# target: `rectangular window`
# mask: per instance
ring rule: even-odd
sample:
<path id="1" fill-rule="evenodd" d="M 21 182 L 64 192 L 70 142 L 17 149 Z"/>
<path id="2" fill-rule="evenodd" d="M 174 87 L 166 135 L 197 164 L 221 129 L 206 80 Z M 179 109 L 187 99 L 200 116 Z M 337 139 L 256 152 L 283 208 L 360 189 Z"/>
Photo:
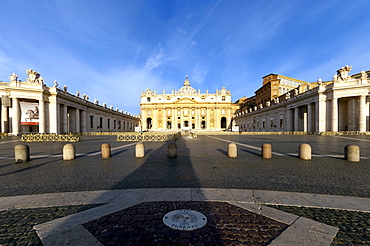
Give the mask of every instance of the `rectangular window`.
<path id="1" fill-rule="evenodd" d="M 147 102 L 150 102 L 151 100 L 151 98 L 149 97 L 147 97 Z"/>
<path id="2" fill-rule="evenodd" d="M 283 126 L 283 119 L 280 119 L 280 128 L 283 128 L 284 124 Z"/>
<path id="3" fill-rule="evenodd" d="M 107 120 L 108 129 L 110 129 L 110 119 Z"/>
<path id="4" fill-rule="evenodd" d="M 104 118 L 100 117 L 100 126 L 98 127 L 103 128 L 103 119 Z"/>
<path id="5" fill-rule="evenodd" d="M 224 96 L 222 96 L 222 101 L 225 101 L 226 97 Z"/>

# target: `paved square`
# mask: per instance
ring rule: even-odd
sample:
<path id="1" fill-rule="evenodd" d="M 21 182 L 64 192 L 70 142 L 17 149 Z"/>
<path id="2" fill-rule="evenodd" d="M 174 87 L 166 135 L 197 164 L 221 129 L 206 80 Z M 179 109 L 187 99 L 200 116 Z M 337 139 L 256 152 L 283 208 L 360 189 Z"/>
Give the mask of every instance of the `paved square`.
<path id="1" fill-rule="evenodd" d="M 14 146 L 20 143 L 18 137 L 7 137 L 0 141 L 2 152 L 0 159 L 0 188 L 1 210 L 8 209 L 33 208 L 58 206 L 92 204 L 110 204 L 127 191 L 122 201 L 141 201 L 143 194 L 149 203 L 165 201 L 158 199 L 164 195 L 166 201 L 199 201 L 210 202 L 214 201 L 227 202 L 238 201 L 238 207 L 243 202 L 249 204 L 263 204 L 303 206 L 322 208 L 326 209 L 331 208 L 369 212 L 369 208 L 370 186 L 368 179 L 370 175 L 370 136 L 250 136 L 237 135 L 233 136 L 199 136 L 193 139 L 189 136 L 182 136 L 177 142 L 177 158 L 167 158 L 167 142 L 144 142 L 146 155 L 142 158 L 135 158 L 135 142 L 116 142 L 114 136 L 83 136 L 81 142 L 75 143 L 78 158 L 68 161 L 62 161 L 62 149 L 65 143 L 51 142 L 29 143 L 31 154 L 31 162 L 14 164 Z M 361 161 L 357 163 L 344 160 L 344 147 L 348 144 L 357 144 L 361 150 Z M 309 143 L 312 148 L 312 160 L 307 161 L 298 159 L 298 148 L 301 143 Z M 356 236 L 346 237 L 345 231 L 339 231 L 340 238 L 336 238 L 335 242 L 363 242 L 367 236 Z M 271 143 L 273 154 L 272 159 L 261 159 L 261 147 L 262 143 Z M 101 143 L 109 143 L 112 148 L 112 157 L 108 159 L 101 159 Z M 227 157 L 227 145 L 231 142 L 236 142 L 238 149 L 238 158 Z M 275 238 L 274 242 L 297 243 L 289 240 L 289 230 L 285 230 L 284 237 Z M 191 189 L 191 192 L 170 192 L 171 188 Z M 55 241 L 48 241 L 48 237 L 42 236 L 44 245 L 52 245 Z M 77 238 L 95 241 L 90 236 L 77 234 Z M 217 234 L 217 239 L 227 240 L 231 239 Z M 158 188 L 162 188 L 167 194 L 161 194 Z M 42 227 L 34 226 L 42 234 Z M 144 189 L 137 193 L 134 189 Z M 119 206 L 113 211 L 120 211 Z M 318 195 L 314 194 L 324 194 L 329 196 Z M 329 195 L 341 195 L 337 197 Z"/>

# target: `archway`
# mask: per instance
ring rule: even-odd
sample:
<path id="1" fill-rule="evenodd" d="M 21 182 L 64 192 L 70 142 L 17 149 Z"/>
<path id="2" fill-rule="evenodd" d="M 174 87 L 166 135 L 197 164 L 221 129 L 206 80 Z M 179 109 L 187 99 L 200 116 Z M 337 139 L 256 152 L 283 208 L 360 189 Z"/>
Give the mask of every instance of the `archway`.
<path id="1" fill-rule="evenodd" d="M 221 120 L 221 128 L 226 128 L 226 117 L 222 117 Z"/>
<path id="2" fill-rule="evenodd" d="M 148 130 L 152 128 L 152 120 L 149 116 L 149 118 L 147 118 L 147 128 Z"/>
<path id="3" fill-rule="evenodd" d="M 201 124 L 201 128 L 204 129 L 206 128 L 206 121 L 202 121 Z"/>

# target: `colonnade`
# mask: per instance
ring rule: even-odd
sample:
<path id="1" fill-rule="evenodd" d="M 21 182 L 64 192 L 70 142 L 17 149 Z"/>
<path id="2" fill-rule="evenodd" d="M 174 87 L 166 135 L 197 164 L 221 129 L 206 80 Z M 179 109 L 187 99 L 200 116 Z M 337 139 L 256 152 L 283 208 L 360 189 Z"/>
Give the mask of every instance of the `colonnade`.
<path id="1" fill-rule="evenodd" d="M 71 104 L 67 102 L 58 102 L 54 101 L 50 102 L 42 100 L 32 100 L 15 97 L 10 97 L 10 102 L 6 103 L 4 98 L 1 103 L 1 132 L 9 133 L 17 135 L 23 132 L 54 133 L 82 132 L 97 131 L 133 131 L 137 124 L 129 119 L 125 120 L 118 116 L 116 118 L 114 112 L 111 113 L 88 108 L 81 105 L 80 109 L 77 105 Z M 38 106 L 38 124 L 21 125 L 21 114 L 26 114 L 21 109 L 20 104 L 24 101 L 34 103 Z M 100 119 L 102 119 L 102 122 L 100 126 Z"/>
<path id="2" fill-rule="evenodd" d="M 314 100 L 287 105 L 283 108 L 278 108 L 256 114 L 244 115 L 235 121 L 241 126 L 241 131 L 295 131 L 316 132 L 331 131 L 335 132 L 340 131 L 358 131 L 362 132 L 369 131 L 370 126 L 370 122 L 369 118 L 370 112 L 369 102 L 367 102 L 366 95 L 328 98 L 319 96 Z M 272 119 L 273 123 L 269 124 Z"/>

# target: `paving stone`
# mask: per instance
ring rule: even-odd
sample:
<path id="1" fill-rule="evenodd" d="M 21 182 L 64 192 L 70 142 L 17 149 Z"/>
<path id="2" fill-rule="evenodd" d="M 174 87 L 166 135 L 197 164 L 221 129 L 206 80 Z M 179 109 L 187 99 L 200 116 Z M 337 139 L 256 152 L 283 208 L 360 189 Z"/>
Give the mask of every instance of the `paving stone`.
<path id="1" fill-rule="evenodd" d="M 333 241 L 332 245 L 370 245 L 370 213 L 344 210 L 325 209 L 315 208 L 310 208 L 287 206 L 274 206 L 270 206 L 281 210 L 324 223 L 337 227 L 339 227 L 339 231 Z"/>
<path id="2" fill-rule="evenodd" d="M 152 220 L 144 226 L 140 219 L 124 220 L 117 221 L 116 224 L 123 225 L 126 231 L 128 231 L 128 236 L 119 238 L 114 234 L 110 235 L 99 230 L 103 228 L 107 231 L 113 231 L 113 223 L 98 223 L 102 219 L 97 219 L 92 222 L 88 222 L 85 227 L 101 242 L 107 246 L 111 240 L 123 245 L 127 242 L 137 243 L 144 239 L 150 241 L 150 245 L 162 240 L 166 241 L 170 240 L 169 244 L 181 245 L 185 244 L 200 245 L 226 245 L 230 243 L 235 244 L 241 244 L 245 243 L 246 235 L 254 238 L 258 245 L 262 245 L 272 240 L 275 236 L 280 234 L 288 226 L 280 222 L 253 213 L 225 202 L 150 202 L 148 203 L 142 203 L 131 207 L 125 210 L 130 211 L 136 210 L 141 211 L 143 207 L 151 206 L 161 208 L 162 213 L 155 215 L 161 218 Z M 219 222 L 215 216 L 211 216 L 217 221 L 213 221 L 207 216 L 208 222 L 204 227 L 191 231 L 181 231 L 169 228 L 163 224 L 162 219 L 165 214 L 171 211 L 179 209 L 191 209 L 206 214 L 212 214 L 212 211 L 218 213 L 220 206 L 225 215 L 220 215 Z M 236 222 L 234 218 L 244 216 L 246 214 L 250 215 L 253 219 L 254 230 L 242 228 L 243 221 Z M 274 231 L 277 233 L 259 235 L 257 230 Z M 143 218 L 148 215 L 136 213 L 133 217 L 143 216 Z M 104 217 L 120 217 L 114 213 Z M 222 222 L 228 220 L 231 224 L 226 225 Z M 275 227 L 268 226 L 267 229 L 261 229 L 267 225 L 274 225 Z M 229 211 L 235 211 L 235 215 L 231 216 Z M 116 213 L 124 214 L 122 210 Z M 242 211 L 244 215 L 238 212 L 238 210 Z M 154 211 L 147 209 L 146 212 Z M 132 238 L 135 237 L 136 241 Z"/>
<path id="3" fill-rule="evenodd" d="M 12 220 L 9 220 L 5 223 L 1 224 L 0 237 L 0 245 L 42 245 L 41 241 L 33 229 L 32 229 L 35 224 L 42 223 L 51 220 L 66 216 L 70 214 L 89 209 L 99 206 L 100 205 L 92 205 L 68 206 L 63 207 L 47 208 L 25 209 L 16 209 L 0 211 L 0 217 L 5 218 L 8 216 L 12 216 Z M 29 220 L 23 220 L 26 216 Z M 53 214 L 49 214 L 52 210 Z M 23 221 L 20 224 L 19 221 Z"/>
<path id="4" fill-rule="evenodd" d="M 239 145 L 239 157 L 233 161 L 216 149 L 225 149 L 226 143 L 201 135 L 196 139 L 179 138 L 178 143 L 178 158 L 170 161 L 166 156 L 166 143 L 146 143 L 146 147 L 152 150 L 145 158 L 138 160 L 134 157 L 134 147 L 129 147 L 113 156 L 109 161 L 103 161 L 97 156 L 80 156 L 68 164 L 58 158 L 33 158 L 30 163 L 14 165 L 12 158 L 0 160 L 0 196 L 24 195 L 45 193 L 134 188 L 180 188 L 234 188 L 235 192 L 224 196 L 231 198 L 235 195 L 240 196 L 236 191 L 242 189 L 274 190 L 365 197 L 370 197 L 370 184 L 368 180 L 370 173 L 370 158 L 363 159 L 358 163 L 348 162 L 340 158 L 326 157 L 314 157 L 309 163 L 300 160 L 294 156 L 275 156 L 270 160 L 261 159 L 258 152 Z M 268 140 L 273 146 L 275 152 L 298 154 L 297 146 L 304 141 L 312 146 L 313 154 L 342 155 L 344 146 L 355 142 L 361 147 L 361 156 L 370 157 L 370 150 L 367 146 L 370 136 L 351 136 L 352 139 L 338 138 L 330 136 L 221 136 L 221 138 L 254 146 L 259 146 Z M 329 214 L 322 213 L 311 218 L 340 227 L 340 231 L 333 243 L 338 245 L 348 243 L 362 244 L 359 240 L 369 241 L 369 224 L 363 221 L 369 221 L 366 213 L 357 214 L 333 211 Z M 11 228 L 20 228 L 34 220 L 35 224 L 41 217 L 51 221 L 55 214 L 69 213 L 74 209 L 67 207 L 46 208 L 37 214 L 18 212 L 26 210 L 10 210 L 1 216 L 1 224 L 13 225 L 5 228 L 12 236 L 17 235 Z M 99 151 L 102 142 L 109 142 L 114 149 L 127 143 L 117 143 L 113 136 L 83 136 L 82 141 L 76 144 L 77 153 L 85 153 Z M 64 143 L 52 143 L 30 143 L 32 152 L 41 155 L 60 154 Z M 13 156 L 14 147 L 18 142 L 3 145 L 2 157 Z M 310 209 L 298 208 L 306 212 L 303 216 L 308 217 L 314 213 Z M 212 220 L 220 220 L 221 216 L 213 214 Z M 341 240 L 342 231 L 345 231 L 348 238 Z M 252 221 L 257 218 L 247 216 L 242 219 Z M 153 210 L 162 214 L 166 209 Z M 213 209 L 225 209 L 222 205 Z M 1 141 L 18 138 L 8 137 Z M 361 236 L 349 237 L 350 233 Z M 28 233 L 37 238 L 36 234 L 26 231 Z M 364 141 L 354 141 L 353 137 Z M 206 211 L 207 216 L 213 212 Z M 159 217 L 153 214 L 153 219 Z M 330 218 L 336 218 L 335 223 Z M 252 225 L 247 228 L 255 229 Z M 1 229 L 0 236 L 4 233 Z"/>
<path id="5" fill-rule="evenodd" d="M 13 159 L 0 159 L 0 181 L 2 185 L 0 192 L 0 196 L 7 196 L 74 191 L 105 190 L 132 188 L 178 188 L 182 187 L 189 188 L 223 188 L 273 190 L 326 194 L 332 194 L 363 197 L 370 197 L 370 183 L 366 181 L 370 175 L 370 159 L 363 159 L 358 163 L 349 162 L 340 158 L 326 157 L 313 157 L 309 164 L 293 156 L 275 156 L 270 160 L 261 159 L 259 152 L 240 146 L 239 157 L 232 161 L 216 149 L 224 149 L 227 143 L 205 136 L 200 136 L 196 139 L 181 138 L 177 141 L 179 158 L 169 160 L 166 155 L 166 143 L 158 142 L 149 142 L 145 143 L 151 151 L 145 158 L 138 160 L 134 156 L 134 146 L 127 147 L 127 151 L 120 152 L 109 160 L 109 165 L 98 156 L 81 156 L 68 163 L 56 157 L 42 158 L 36 158 L 26 164 L 13 165 Z M 311 145 L 315 154 L 334 154 L 343 153 L 345 145 L 356 142 L 360 147 L 362 156 L 370 156 L 370 150 L 367 146 L 370 136 L 352 136 L 366 141 L 356 141 L 352 139 L 338 138 L 334 136 L 240 136 L 219 136 L 223 139 L 259 147 L 268 140 L 273 146 L 274 151 L 284 153 L 297 153 L 299 144 L 305 142 Z M 114 136 L 102 136 L 98 138 L 93 136 L 83 136 L 81 142 L 76 143 L 77 153 L 86 153 L 100 150 L 102 142 L 110 143 L 112 147 L 118 147 L 129 143 L 117 143 Z M 31 151 L 47 155 L 56 150 L 62 151 L 63 143 L 36 143 L 29 143 Z M 3 150 L 2 155 L 12 157 L 14 153 L 14 146 L 19 143 L 15 142 L 10 144 Z M 177 176 L 192 176 L 190 180 L 179 180 Z M 125 160 L 123 166 L 121 159 Z"/>

